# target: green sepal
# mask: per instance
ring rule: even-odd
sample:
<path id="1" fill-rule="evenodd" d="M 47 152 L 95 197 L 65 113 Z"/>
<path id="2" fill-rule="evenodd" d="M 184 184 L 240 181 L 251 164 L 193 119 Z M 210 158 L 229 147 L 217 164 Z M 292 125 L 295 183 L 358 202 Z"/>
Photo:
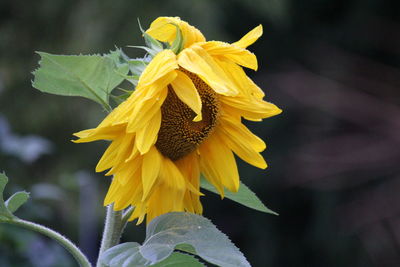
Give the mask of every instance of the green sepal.
<path id="1" fill-rule="evenodd" d="M 120 88 L 117 88 L 117 90 L 124 92 L 118 95 L 111 95 L 111 97 L 114 101 L 118 105 L 125 101 L 132 93 L 133 92 L 132 90 L 128 90 Z"/>
<path id="2" fill-rule="evenodd" d="M 155 49 L 145 46 L 133 46 L 130 45 L 126 47 L 132 48 L 136 48 L 145 50 L 151 57 L 155 57 L 159 52 L 163 50 L 161 49 L 162 50 L 156 49 Z"/>
<path id="3" fill-rule="evenodd" d="M 181 30 L 178 26 L 178 25 L 171 23 L 171 24 L 175 26 L 177 30 L 176 31 L 176 36 L 174 41 L 171 45 L 170 49 L 177 55 L 178 54 L 182 51 L 184 44 L 183 36 Z"/>
<path id="4" fill-rule="evenodd" d="M 130 70 L 133 75 L 140 76 L 141 74 L 147 66 L 148 62 L 149 61 L 145 58 L 138 58 L 136 59 L 131 59 L 127 62 Z"/>
<path id="5" fill-rule="evenodd" d="M 146 45 L 151 49 L 159 52 L 163 50 L 164 48 L 162 43 L 155 39 L 144 31 L 141 25 L 139 18 L 138 19 L 138 24 L 143 36 L 145 40 Z"/>

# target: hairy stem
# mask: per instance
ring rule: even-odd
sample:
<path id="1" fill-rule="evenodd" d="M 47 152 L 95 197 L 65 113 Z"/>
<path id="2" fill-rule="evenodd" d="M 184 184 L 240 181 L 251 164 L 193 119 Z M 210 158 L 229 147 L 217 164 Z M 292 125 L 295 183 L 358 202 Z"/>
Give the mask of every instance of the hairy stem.
<path id="1" fill-rule="evenodd" d="M 17 218 L 12 218 L 14 219 L 10 219 L 4 220 L 0 219 L 0 222 L 11 224 L 23 227 L 30 230 L 43 234 L 51 238 L 56 241 L 69 251 L 76 260 L 80 265 L 82 267 L 90 267 L 92 266 L 86 257 L 74 243 L 59 233 L 53 230 L 42 225 L 31 222 Z"/>
<path id="2" fill-rule="evenodd" d="M 126 225 L 126 221 L 123 218 L 122 211 L 114 211 L 112 203 L 111 205 L 107 206 L 107 211 L 101 245 L 99 252 L 98 260 L 96 266 L 101 267 L 106 266 L 101 263 L 101 258 L 103 253 L 108 249 L 118 244 L 119 244 L 120 238 L 124 229 Z"/>

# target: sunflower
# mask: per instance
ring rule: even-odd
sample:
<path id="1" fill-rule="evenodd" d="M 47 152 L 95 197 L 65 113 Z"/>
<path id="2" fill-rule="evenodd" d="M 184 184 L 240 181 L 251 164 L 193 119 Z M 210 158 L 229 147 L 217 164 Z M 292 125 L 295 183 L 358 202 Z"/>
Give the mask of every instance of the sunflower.
<path id="1" fill-rule="evenodd" d="M 268 166 L 260 153 L 266 146 L 262 140 L 248 130 L 241 122 L 242 118 L 255 121 L 279 114 L 281 110 L 273 104 L 263 100 L 264 93 L 246 74 L 242 67 L 258 70 L 257 57 L 246 49 L 262 35 L 262 25 L 258 26 L 236 42 L 231 44 L 218 41 L 207 41 L 199 30 L 177 17 L 160 17 L 151 23 L 150 28 L 144 33 L 152 38 L 171 46 L 180 35 L 181 41 L 179 50 L 164 49 L 155 54 L 140 75 L 136 88 L 128 98 L 114 109 L 96 128 L 82 131 L 73 134 L 78 137 L 77 143 L 101 140 L 112 141 L 96 166 L 96 172 L 109 171 L 105 174 L 114 176 L 103 205 L 114 203 L 114 210 L 121 210 L 131 206 L 135 208 L 129 220 L 138 219 L 138 224 L 146 218 L 148 222 L 158 215 L 174 211 L 184 211 L 201 214 L 203 209 L 200 200 L 202 194 L 199 190 L 201 173 L 224 197 L 224 188 L 235 193 L 239 188 L 239 176 L 234 154 L 250 164 L 263 169 Z"/>

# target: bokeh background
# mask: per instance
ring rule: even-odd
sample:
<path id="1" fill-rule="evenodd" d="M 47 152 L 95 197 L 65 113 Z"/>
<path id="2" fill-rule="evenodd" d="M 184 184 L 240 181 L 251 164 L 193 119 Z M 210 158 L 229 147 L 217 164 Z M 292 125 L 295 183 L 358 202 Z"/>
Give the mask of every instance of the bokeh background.
<path id="1" fill-rule="evenodd" d="M 264 154 L 270 166 L 265 172 L 239 162 L 241 177 L 278 216 L 263 214 L 209 194 L 203 200 L 206 215 L 239 246 L 253 266 L 292 266 L 303 267 L 334 266 L 371 267 L 400 266 L 400 27 L 399 6 L 395 0 L 307 0 L 199 0 L 127 1 L 93 0 L 79 1 L 37 0 L 33 1 L 1 0 L 0 5 L 0 168 L 11 178 L 5 194 L 24 189 L 31 192 L 31 200 L 17 213 L 21 217 L 46 225 L 75 240 L 93 262 L 96 257 L 105 211 L 102 201 L 110 181 L 109 177 L 94 173 L 94 168 L 107 143 L 103 142 L 77 145 L 71 142 L 73 132 L 96 126 L 105 115 L 99 105 L 82 98 L 69 98 L 41 93 L 31 87 L 32 72 L 38 65 L 39 56 L 34 51 L 44 51 L 57 54 L 81 54 L 106 53 L 116 46 L 121 47 L 131 56 L 141 56 L 140 52 L 125 46 L 143 44 L 137 24 L 138 17 L 146 28 L 152 20 L 161 15 L 179 16 L 199 28 L 209 40 L 235 41 L 260 23 L 264 25 L 264 36 L 249 48 L 258 55 L 260 70 L 247 73 L 265 90 L 267 99 L 281 107 L 285 112 L 262 123 L 247 123 L 249 127 L 269 144 Z M 0 266 L 76 266 L 70 256 L 56 243 L 42 236 L 8 225 L 0 225 Z M 145 227 L 129 224 L 124 235 L 124 241 L 143 241 Z"/>

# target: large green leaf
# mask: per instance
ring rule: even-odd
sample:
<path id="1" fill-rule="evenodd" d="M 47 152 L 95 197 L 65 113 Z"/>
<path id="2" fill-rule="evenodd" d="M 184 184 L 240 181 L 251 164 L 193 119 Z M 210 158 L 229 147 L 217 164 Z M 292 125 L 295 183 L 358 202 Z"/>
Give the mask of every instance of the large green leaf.
<path id="1" fill-rule="evenodd" d="M 128 73 L 129 68 L 127 64 L 119 63 L 116 62 L 118 50 L 104 56 L 96 55 L 54 55 L 42 52 L 37 52 L 41 56 L 40 67 L 33 73 L 35 77 L 33 83 L 33 87 L 43 92 L 69 96 L 80 96 L 88 98 L 101 104 L 106 108 L 109 108 L 109 96 L 112 90 L 124 80 L 124 76 Z"/>
<path id="2" fill-rule="evenodd" d="M 227 191 L 225 193 L 225 197 L 243 205 L 250 208 L 267 213 L 278 215 L 277 213 L 271 210 L 265 206 L 262 202 L 247 186 L 240 182 L 240 186 L 238 192 L 234 193 Z M 214 193 L 219 194 L 218 192 L 213 185 L 208 182 L 203 176 L 201 179 L 201 187 L 205 189 Z"/>
<path id="3" fill-rule="evenodd" d="M 235 245 L 207 219 L 201 216 L 190 213 L 178 212 L 172 212 L 159 216 L 151 221 L 146 230 L 146 238 L 142 246 L 136 243 L 124 243 L 116 246 L 106 251 L 101 259 L 103 263 L 110 267 L 125 266 L 149 266 L 163 262 L 171 256 L 175 249 L 183 250 L 187 250 L 207 261 L 218 266 L 229 267 L 246 267 L 250 266 L 247 260 Z M 186 247 L 181 245 L 186 243 Z M 159 267 L 165 265 L 155 265 Z"/>
<path id="4" fill-rule="evenodd" d="M 148 226 L 146 232 L 146 239 L 140 249 L 142 256 L 148 259 L 153 263 L 158 262 L 168 257 L 179 244 L 188 244 L 192 246 L 198 256 L 211 263 L 220 266 L 234 266 L 238 267 L 251 266 L 244 256 L 234 244 L 230 241 L 226 235 L 221 232 L 207 219 L 196 214 L 180 212 L 172 212 L 160 216 L 152 220 Z"/>
<path id="5" fill-rule="evenodd" d="M 168 266 L 175 267 L 200 267 L 204 266 L 194 257 L 189 255 L 176 252 L 172 253 L 169 257 L 162 261 L 151 266 L 151 262 L 143 257 L 139 252 L 140 244 L 133 242 L 128 242 L 113 247 L 108 250 L 103 254 L 102 259 L 102 263 L 110 267 L 140 267 L 145 266 L 164 267 Z"/>
<path id="6" fill-rule="evenodd" d="M 113 247 L 107 250 L 102 256 L 101 260 L 104 265 L 111 267 L 120 267 L 141 266 L 150 266 L 151 262 L 143 257 L 139 251 L 140 247 L 140 244 L 135 242 L 126 242 L 128 243 L 123 243 Z"/>

